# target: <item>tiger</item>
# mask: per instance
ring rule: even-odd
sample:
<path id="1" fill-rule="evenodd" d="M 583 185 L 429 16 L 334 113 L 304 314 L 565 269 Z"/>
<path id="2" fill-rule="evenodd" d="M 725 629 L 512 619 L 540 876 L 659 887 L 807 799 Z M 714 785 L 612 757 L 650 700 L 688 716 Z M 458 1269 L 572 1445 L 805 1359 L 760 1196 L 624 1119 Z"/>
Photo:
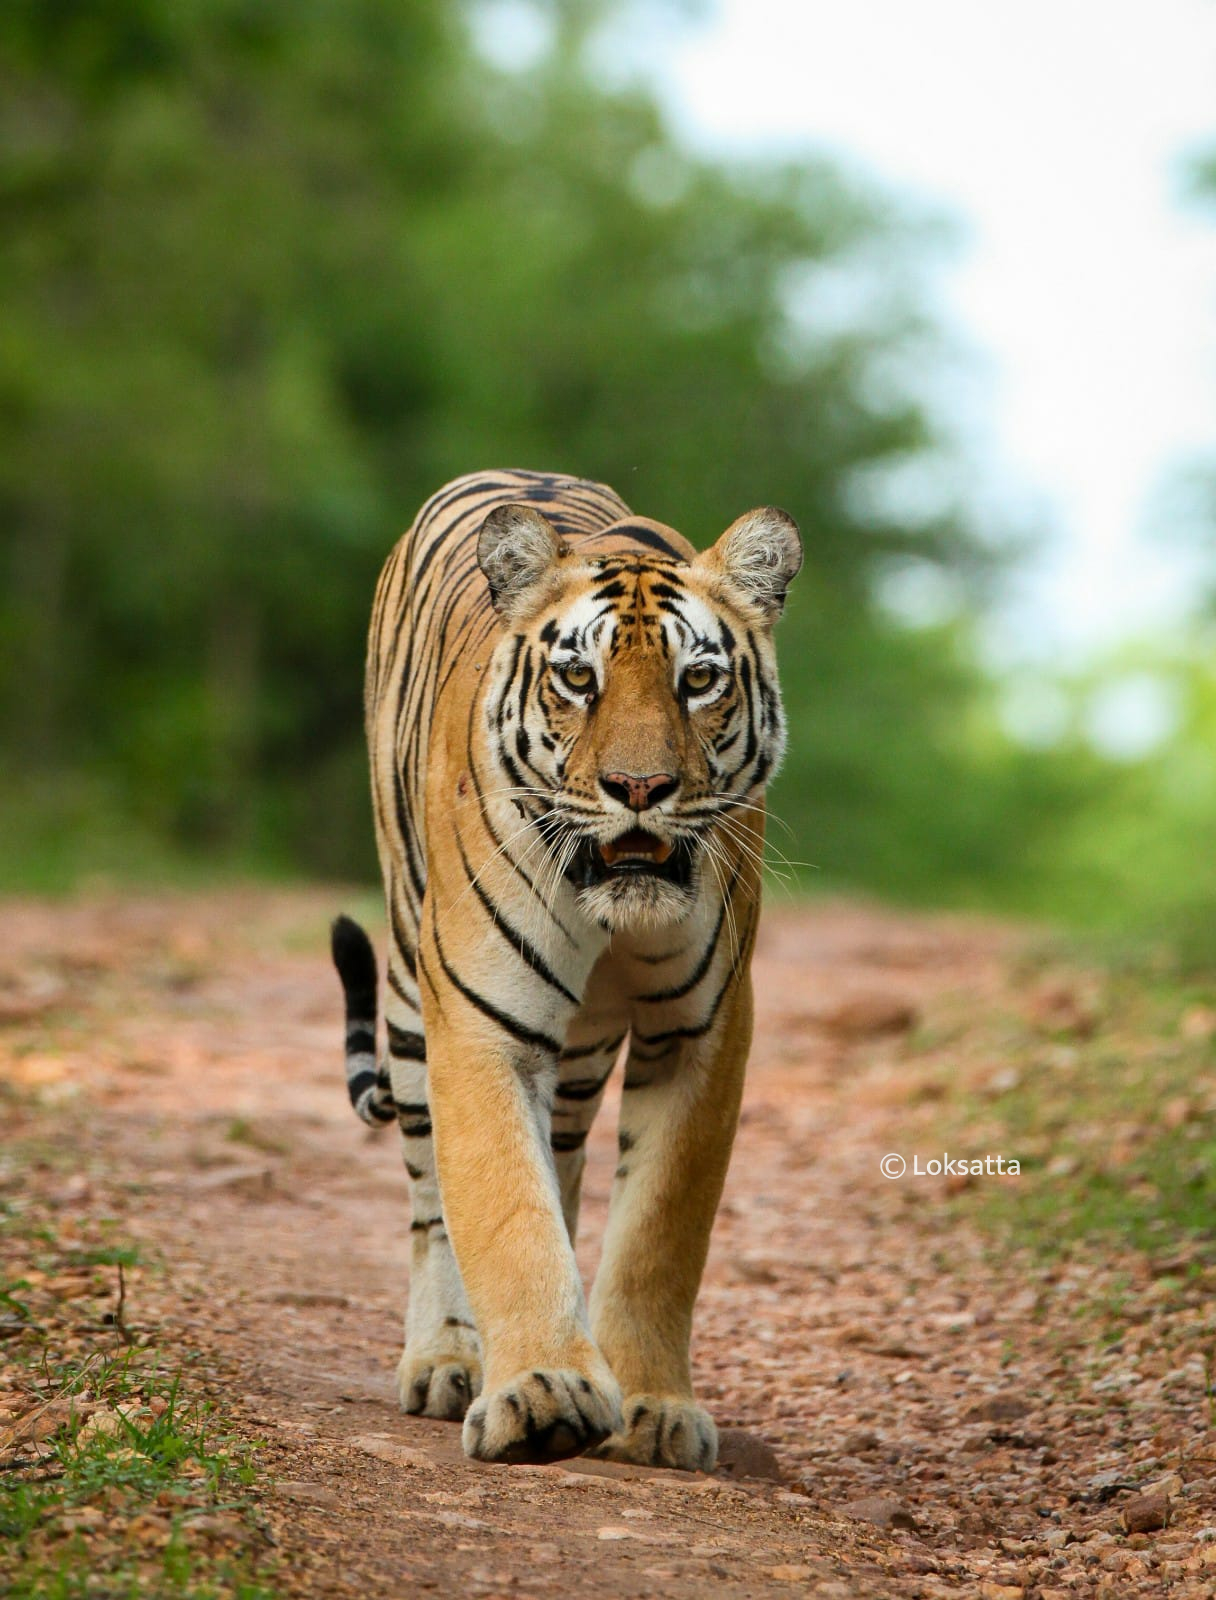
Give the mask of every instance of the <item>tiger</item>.
<path id="1" fill-rule="evenodd" d="M 356 1113 L 370 1125 L 398 1122 L 412 1197 L 410 1289 L 396 1390 L 405 1412 L 463 1421 L 463 1450 L 480 1462 L 543 1463 L 587 1452 L 612 1460 L 711 1472 L 719 1449 L 715 1422 L 693 1395 L 690 1350 L 692 1316 L 737 1124 L 754 1017 L 750 967 L 760 903 L 766 789 L 787 744 L 772 633 L 803 556 L 798 528 L 787 512 L 767 506 L 740 516 L 704 554 L 666 524 L 636 515 L 610 487 L 577 477 L 512 469 L 461 476 L 430 497 L 386 561 L 374 597 L 366 661 L 365 714 L 374 820 L 387 917 L 386 1055 L 376 1057 L 378 969 L 369 936 L 345 915 L 332 926 L 332 955 L 345 991 L 347 1088 Z M 616 1166 L 600 1263 L 588 1300 L 574 1256 L 587 1135 L 618 1057 L 625 1060 Z"/>

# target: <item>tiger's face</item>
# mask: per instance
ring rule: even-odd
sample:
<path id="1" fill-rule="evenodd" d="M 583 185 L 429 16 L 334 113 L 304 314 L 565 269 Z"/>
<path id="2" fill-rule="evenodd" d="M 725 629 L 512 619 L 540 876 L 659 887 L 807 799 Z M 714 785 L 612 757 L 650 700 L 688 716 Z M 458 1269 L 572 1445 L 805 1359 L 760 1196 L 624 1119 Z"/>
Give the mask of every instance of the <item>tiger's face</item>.
<path id="1" fill-rule="evenodd" d="M 553 879 L 572 882 L 586 916 L 610 930 L 647 929 L 678 921 L 692 910 L 704 872 L 725 876 L 720 840 L 757 801 L 785 751 L 785 728 L 771 632 L 803 554 L 796 527 L 785 513 L 768 507 L 733 524 L 711 550 L 687 559 L 628 548 L 597 556 L 569 550 L 548 521 L 529 505 L 497 507 L 483 527 L 477 554 L 507 628 L 496 649 L 486 705 L 487 731 L 514 805 L 541 832 Z"/>

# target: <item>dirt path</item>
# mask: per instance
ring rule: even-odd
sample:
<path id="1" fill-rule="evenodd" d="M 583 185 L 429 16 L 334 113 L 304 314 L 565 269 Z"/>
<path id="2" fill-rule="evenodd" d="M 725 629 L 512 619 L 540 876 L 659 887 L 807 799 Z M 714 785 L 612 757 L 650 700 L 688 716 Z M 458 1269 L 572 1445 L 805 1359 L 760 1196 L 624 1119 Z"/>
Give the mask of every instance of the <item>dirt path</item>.
<path id="1" fill-rule="evenodd" d="M 371 1136 L 350 1116 L 342 1086 L 338 987 L 322 952 L 333 893 L 219 896 L 7 907 L 0 989 L 4 1078 L 55 1106 L 78 1170 L 63 1177 L 63 1206 L 117 1181 L 128 1232 L 157 1246 L 170 1266 L 171 1324 L 212 1354 L 278 1482 L 267 1505 L 285 1565 L 306 1591 L 344 1594 L 601 1595 L 1041 1595 L 1216 1594 L 1216 1480 L 1201 1360 L 1154 1368 L 1156 1285 L 1101 1261 L 1083 1276 L 996 1258 L 967 1220 L 968 1198 L 1001 1178 L 883 1177 L 882 1156 L 940 1157 L 955 1092 L 975 1091 L 1001 1067 L 967 1029 L 1025 1003 L 1017 940 L 1002 929 L 839 906 L 770 914 L 757 952 L 758 1034 L 738 1144 L 699 1309 L 695 1350 L 698 1391 L 728 1431 L 723 1468 L 713 1479 L 576 1462 L 548 1468 L 484 1468 L 464 1461 L 456 1427 L 402 1417 L 392 1399 L 407 1251 L 405 1180 L 393 1135 Z M 615 1102 L 608 1102 L 590 1141 L 581 1261 L 593 1271 L 615 1153 Z M 1098 1351 L 1075 1309 L 1122 1282 L 1129 1333 Z M 1128 1536 L 1118 1520 L 1128 1487 L 1162 1481 L 1170 1526 Z M 967 1156 L 1019 1154 L 984 1145 L 982 1119 Z"/>

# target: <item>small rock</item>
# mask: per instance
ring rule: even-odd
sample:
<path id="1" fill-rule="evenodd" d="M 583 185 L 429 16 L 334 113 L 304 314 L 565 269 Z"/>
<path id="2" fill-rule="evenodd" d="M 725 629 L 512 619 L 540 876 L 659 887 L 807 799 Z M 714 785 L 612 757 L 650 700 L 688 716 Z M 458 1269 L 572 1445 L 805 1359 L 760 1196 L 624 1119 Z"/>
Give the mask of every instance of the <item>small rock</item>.
<path id="1" fill-rule="evenodd" d="M 385 1461 L 401 1466 L 425 1468 L 433 1471 L 435 1465 L 431 1458 L 423 1452 L 406 1446 L 390 1438 L 373 1435 L 352 1437 L 349 1441 L 351 1447 Z M 299 1431 L 315 1431 L 302 1424 Z"/>
<path id="2" fill-rule="evenodd" d="M 243 1164 L 217 1168 L 189 1178 L 185 1184 L 192 1192 L 204 1194 L 224 1190 L 230 1190 L 244 1197 L 260 1198 L 271 1193 L 274 1187 L 275 1172 L 273 1167 L 262 1164 L 257 1165 Z"/>
<path id="3" fill-rule="evenodd" d="M 1125 1470 L 1114 1469 L 1101 1471 L 1088 1479 L 1088 1489 L 1090 1497 L 1103 1501 L 1109 1500 L 1120 1491 L 1137 1487 L 1127 1478 Z"/>
<path id="4" fill-rule="evenodd" d="M 794 1564 L 787 1564 L 774 1566 L 768 1569 L 768 1575 L 777 1581 L 790 1582 L 801 1582 L 810 1579 L 813 1575 L 813 1570 L 810 1566 Z"/>
<path id="5" fill-rule="evenodd" d="M 97 1438 L 118 1438 L 125 1433 L 125 1419 L 121 1412 L 115 1409 L 103 1406 L 96 1409 L 83 1425 L 78 1436 L 80 1442 L 84 1443 Z"/>
<path id="6" fill-rule="evenodd" d="M 869 1344 L 869 1353 L 881 1356 L 899 1359 L 924 1359 L 928 1352 L 913 1346 L 901 1339 L 895 1338 Z"/>
<path id="7" fill-rule="evenodd" d="M 827 1030 L 845 1039 L 854 1040 L 909 1032 L 919 1019 L 916 1008 L 904 997 L 874 992 L 853 996 L 821 1015 L 819 1020 Z"/>
<path id="8" fill-rule="evenodd" d="M 876 1432 L 866 1429 L 855 1429 L 848 1433 L 842 1442 L 841 1453 L 848 1456 L 863 1455 L 879 1448 L 881 1442 Z"/>
<path id="9" fill-rule="evenodd" d="M 881 1528 L 891 1528 L 918 1531 L 918 1525 L 912 1513 L 902 1502 L 884 1495 L 875 1495 L 861 1498 L 843 1505 L 843 1513 L 854 1520 L 862 1521 Z"/>
<path id="10" fill-rule="evenodd" d="M 1070 1529 L 1062 1528 L 1054 1528 L 1047 1531 L 1042 1541 L 1047 1549 L 1054 1552 L 1060 1551 L 1073 1541 L 1074 1535 Z"/>
<path id="11" fill-rule="evenodd" d="M 1178 1473 L 1174 1472 L 1142 1485 L 1140 1491 L 1142 1495 L 1163 1494 L 1172 1498 L 1181 1495 L 1184 1487 L 1182 1478 Z"/>
<path id="12" fill-rule="evenodd" d="M 719 1448 L 717 1470 L 721 1475 L 738 1478 L 755 1478 L 781 1482 L 784 1476 L 779 1462 L 771 1446 L 761 1437 L 744 1429 L 727 1427 L 719 1430 Z"/>
<path id="13" fill-rule="evenodd" d="M 1120 1522 L 1127 1533 L 1150 1532 L 1164 1528 L 1169 1521 L 1170 1509 L 1170 1496 L 1164 1493 L 1146 1493 L 1133 1496 L 1121 1508 Z"/>
<path id="14" fill-rule="evenodd" d="M 337 1507 L 341 1502 L 340 1496 L 333 1490 L 319 1484 L 305 1481 L 285 1480 L 277 1480 L 273 1486 L 274 1492 L 292 1501 L 324 1507 Z"/>
<path id="15" fill-rule="evenodd" d="M 1023 1397 L 1009 1393 L 1000 1393 L 986 1397 L 970 1406 L 965 1415 L 965 1420 L 1005 1423 L 1018 1420 L 1026 1416 L 1032 1408 Z"/>
<path id="16" fill-rule="evenodd" d="M 933 1556 L 914 1551 L 907 1553 L 902 1563 L 902 1569 L 909 1573 L 922 1575 L 939 1572 L 939 1563 Z"/>

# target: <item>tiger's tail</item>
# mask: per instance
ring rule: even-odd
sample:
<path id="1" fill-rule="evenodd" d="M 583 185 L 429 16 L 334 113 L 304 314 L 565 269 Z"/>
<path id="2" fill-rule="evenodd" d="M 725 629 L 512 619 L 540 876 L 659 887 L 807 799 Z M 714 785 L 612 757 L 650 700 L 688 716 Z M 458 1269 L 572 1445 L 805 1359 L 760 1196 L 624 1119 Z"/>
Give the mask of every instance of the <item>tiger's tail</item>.
<path id="1" fill-rule="evenodd" d="M 376 1063 L 376 1035 L 378 976 L 374 951 L 366 932 L 353 920 L 341 914 L 331 927 L 331 954 L 343 986 L 345 1001 L 345 1071 L 349 1095 L 356 1114 L 371 1127 L 380 1126 L 395 1119 L 395 1108 L 387 1070 Z"/>

